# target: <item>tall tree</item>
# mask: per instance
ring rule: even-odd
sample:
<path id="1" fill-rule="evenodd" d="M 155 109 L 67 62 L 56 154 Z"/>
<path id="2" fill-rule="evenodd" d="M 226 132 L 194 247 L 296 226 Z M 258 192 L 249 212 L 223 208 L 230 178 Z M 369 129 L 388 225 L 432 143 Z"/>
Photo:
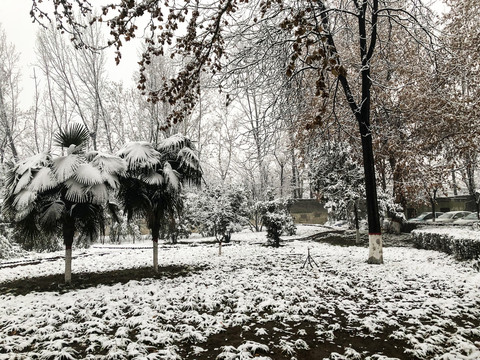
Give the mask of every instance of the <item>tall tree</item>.
<path id="1" fill-rule="evenodd" d="M 154 271 L 158 273 L 158 243 L 161 227 L 169 221 L 179 210 L 182 204 L 182 199 L 180 195 L 183 183 L 190 183 L 199 184 L 202 176 L 199 162 L 191 141 L 185 137 L 178 134 L 163 140 L 156 146 L 146 142 L 132 142 L 125 145 L 118 153 L 127 163 L 127 173 L 120 178 L 119 198 L 122 202 L 129 220 L 135 216 L 145 218 L 148 226 L 151 231 L 153 246 L 153 263 Z"/>
<path id="2" fill-rule="evenodd" d="M 9 43 L 4 31 L 0 26 L 0 118 L 1 154 L 1 163 L 5 158 L 5 149 L 9 149 L 10 156 L 17 161 L 19 155 L 15 138 L 20 127 L 19 120 L 20 111 L 18 102 L 20 89 L 19 84 L 20 73 L 17 66 L 19 59 L 19 55 L 13 44 Z"/>
<path id="3" fill-rule="evenodd" d="M 79 232 L 92 238 L 103 231 L 106 219 L 105 211 L 109 206 L 109 190 L 115 189 L 118 184 L 118 175 L 126 170 L 126 163 L 117 157 L 96 152 L 85 152 L 86 144 L 90 135 L 83 125 L 77 123 L 59 131 L 55 138 L 55 143 L 66 151 L 67 155 L 54 157 L 48 152 L 43 152 L 28 158 L 13 165 L 8 171 L 5 182 L 6 190 L 5 204 L 3 210 L 13 222 L 23 241 L 34 242 L 41 232 L 50 235 L 62 235 L 65 247 L 65 283 L 71 283 L 72 248 L 75 233 Z"/>

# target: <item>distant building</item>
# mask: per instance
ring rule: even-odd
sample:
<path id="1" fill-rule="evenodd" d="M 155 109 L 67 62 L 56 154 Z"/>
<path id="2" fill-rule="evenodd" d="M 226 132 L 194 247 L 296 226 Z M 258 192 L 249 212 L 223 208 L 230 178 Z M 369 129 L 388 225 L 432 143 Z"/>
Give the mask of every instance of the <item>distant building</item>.
<path id="1" fill-rule="evenodd" d="M 435 210 L 440 212 L 459 211 L 470 211 L 475 212 L 476 210 L 474 197 L 470 195 L 455 195 L 457 196 L 438 197 L 436 200 Z M 423 212 L 431 212 L 432 210 L 430 205 L 426 204 L 415 208 L 408 208 L 408 218 L 411 218 L 417 216 Z"/>
<path id="2" fill-rule="evenodd" d="M 293 203 L 290 208 L 290 212 L 294 219 L 295 223 L 300 224 L 324 224 L 328 219 L 328 214 L 322 203 L 315 199 L 296 199 Z"/>

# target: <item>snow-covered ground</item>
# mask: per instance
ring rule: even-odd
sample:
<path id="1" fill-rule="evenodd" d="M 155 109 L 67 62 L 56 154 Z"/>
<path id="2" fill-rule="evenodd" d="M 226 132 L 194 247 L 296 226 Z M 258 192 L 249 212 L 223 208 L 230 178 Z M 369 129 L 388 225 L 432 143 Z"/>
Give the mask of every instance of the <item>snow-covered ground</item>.
<path id="1" fill-rule="evenodd" d="M 180 265 L 203 269 L 182 277 L 148 278 L 138 281 L 58 292 L 32 292 L 25 295 L 0 294 L 0 359 L 216 359 L 406 359 L 480 359 L 480 274 L 467 262 L 458 262 L 446 254 L 404 247 L 384 248 L 384 265 L 367 265 L 368 250 L 363 247 L 343 247 L 291 238 L 279 250 L 262 246 L 266 234 L 245 232 L 233 235 L 233 244 L 224 247 L 220 257 L 216 246 L 193 240 L 186 244 L 161 247 L 159 266 Z M 138 248 L 96 246 L 87 250 L 74 251 L 73 273 L 107 271 L 147 266 L 151 265 L 151 250 L 144 244 Z M 0 268 L 0 283 L 18 279 L 63 273 L 63 258 L 35 264 Z M 301 226 L 298 237 L 326 229 Z M 309 251 L 318 266 L 302 268 Z M 215 348 L 211 346 L 213 339 L 226 334 Z M 234 338 L 231 329 L 238 329 L 239 335 Z"/>

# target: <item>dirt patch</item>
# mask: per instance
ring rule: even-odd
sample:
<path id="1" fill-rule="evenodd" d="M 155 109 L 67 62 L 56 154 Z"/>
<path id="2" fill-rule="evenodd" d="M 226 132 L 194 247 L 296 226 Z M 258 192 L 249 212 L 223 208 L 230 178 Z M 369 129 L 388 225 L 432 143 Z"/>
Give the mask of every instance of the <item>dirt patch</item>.
<path id="1" fill-rule="evenodd" d="M 403 351 L 409 346 L 405 342 L 391 339 L 390 335 L 397 329 L 393 328 L 387 329 L 383 332 L 372 335 L 349 325 L 346 316 L 332 318 L 332 326 L 338 324 L 338 327 L 331 327 L 336 330 L 330 331 L 331 339 L 318 334 L 316 324 L 306 321 L 293 323 L 280 321 L 273 321 L 254 323 L 243 326 L 231 327 L 220 333 L 210 336 L 205 343 L 197 344 L 179 344 L 181 359 L 208 360 L 223 359 L 225 355 L 220 355 L 224 349 L 223 346 L 227 344 L 236 348 L 250 341 L 263 344 L 268 344 L 269 350 L 259 349 L 250 351 L 253 357 L 266 356 L 276 360 L 289 360 L 293 358 L 305 360 L 315 360 L 329 358 L 332 353 L 343 354 L 348 353 L 349 348 L 355 349 L 363 357 L 374 354 L 381 354 L 388 357 L 402 359 L 409 358 Z M 204 351 L 195 353 L 192 346 L 200 346 Z M 259 327 L 263 330 L 262 335 L 257 334 Z M 304 343 L 309 345 L 304 347 Z"/>

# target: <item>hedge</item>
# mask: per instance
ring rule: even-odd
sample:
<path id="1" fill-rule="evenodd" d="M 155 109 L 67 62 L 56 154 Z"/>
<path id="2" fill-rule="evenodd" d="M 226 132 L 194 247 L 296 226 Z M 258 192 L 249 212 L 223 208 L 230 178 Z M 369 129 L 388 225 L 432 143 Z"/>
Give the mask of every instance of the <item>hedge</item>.
<path id="1" fill-rule="evenodd" d="M 436 229 L 421 229 L 412 231 L 412 236 L 413 242 L 417 248 L 441 251 L 452 255 L 459 260 L 463 260 L 480 259 L 480 232 L 478 231 L 454 228 L 440 228 Z"/>

